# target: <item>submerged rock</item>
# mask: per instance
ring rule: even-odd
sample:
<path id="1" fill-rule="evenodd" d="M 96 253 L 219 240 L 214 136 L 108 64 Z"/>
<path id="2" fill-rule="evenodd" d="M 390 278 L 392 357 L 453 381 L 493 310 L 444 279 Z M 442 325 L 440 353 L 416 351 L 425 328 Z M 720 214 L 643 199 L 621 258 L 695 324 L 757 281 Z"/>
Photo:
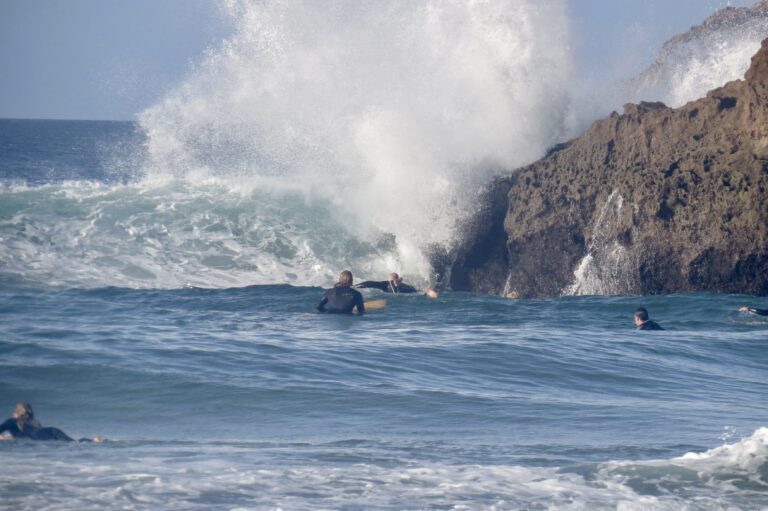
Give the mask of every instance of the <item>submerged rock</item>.
<path id="1" fill-rule="evenodd" d="M 467 225 L 445 273 L 451 289 L 508 296 L 539 297 L 567 294 L 649 294 L 700 291 L 768 294 L 768 39 L 764 40 L 743 80 L 734 81 L 674 110 L 661 103 L 627 104 L 623 112 L 595 122 L 583 136 L 556 147 L 543 159 L 493 183 L 485 194 L 483 210 Z"/>

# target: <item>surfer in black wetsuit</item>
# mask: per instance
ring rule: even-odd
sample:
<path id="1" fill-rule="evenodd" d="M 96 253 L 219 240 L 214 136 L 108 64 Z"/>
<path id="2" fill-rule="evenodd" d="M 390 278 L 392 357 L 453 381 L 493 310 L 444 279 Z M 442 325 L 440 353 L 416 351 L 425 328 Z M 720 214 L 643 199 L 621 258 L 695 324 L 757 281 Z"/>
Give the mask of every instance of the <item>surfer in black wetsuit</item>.
<path id="1" fill-rule="evenodd" d="M 0 424 L 0 434 L 7 432 L 14 438 L 25 438 L 35 440 L 44 440 L 75 441 L 70 437 L 59 428 L 51 427 L 43 427 L 34 417 L 34 413 L 30 404 L 26 402 L 18 402 L 14 409 L 11 418 Z M 102 442 L 98 436 L 93 439 L 83 438 L 78 441 L 95 442 Z"/>
<path id="2" fill-rule="evenodd" d="M 356 308 L 358 314 L 363 314 L 365 311 L 362 294 L 351 287 L 353 283 L 353 277 L 351 271 L 345 270 L 340 275 L 339 280 L 332 289 L 326 291 L 321 300 L 317 306 L 317 310 L 321 312 L 350 314 Z"/>
<path id="3" fill-rule="evenodd" d="M 399 294 L 404 294 L 423 293 L 432 298 L 437 297 L 437 293 L 430 289 L 421 290 L 402 282 L 402 278 L 395 272 L 389 274 L 389 280 L 385 281 L 365 281 L 354 287 L 359 288 L 374 288 L 388 293 Z"/>
<path id="4" fill-rule="evenodd" d="M 744 306 L 739 309 L 740 312 L 749 313 L 762 316 L 768 316 L 768 309 L 759 309 L 751 307 L 745 306 Z"/>
<path id="5" fill-rule="evenodd" d="M 635 325 L 637 330 L 665 330 L 659 324 L 651 320 L 649 317 L 648 311 L 645 308 L 641 307 L 635 311 L 634 318 Z"/>

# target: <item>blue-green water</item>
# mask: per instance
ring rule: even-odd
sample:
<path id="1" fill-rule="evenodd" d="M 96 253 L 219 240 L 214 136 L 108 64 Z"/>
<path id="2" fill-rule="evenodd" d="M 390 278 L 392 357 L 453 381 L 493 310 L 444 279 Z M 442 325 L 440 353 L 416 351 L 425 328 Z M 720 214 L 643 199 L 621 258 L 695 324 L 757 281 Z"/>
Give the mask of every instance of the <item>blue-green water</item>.
<path id="1" fill-rule="evenodd" d="M 258 188 L 234 191 L 217 183 L 153 182 L 127 164 L 115 177 L 113 161 L 84 150 L 96 161 L 79 175 L 56 178 L 56 156 L 44 145 L 19 142 L 9 121 L 0 121 L 6 143 L 16 148 L 0 155 L 0 403 L 8 417 L 16 401 L 31 401 L 42 424 L 56 426 L 77 437 L 100 435 L 110 440 L 99 445 L 0 442 L 0 509 L 757 509 L 768 506 L 768 319 L 737 313 L 740 304 L 766 305 L 763 298 L 706 294 L 644 297 L 565 297 L 548 300 L 513 300 L 446 292 L 437 299 L 368 293 L 366 299 L 387 299 L 387 306 L 362 317 L 317 315 L 314 305 L 339 268 L 351 267 L 358 278 L 377 278 L 364 261 L 394 258 L 393 241 L 334 236 L 332 206 Z M 130 124 L 41 124 L 65 142 L 70 137 L 123 129 L 118 138 L 140 137 Z M 642 304 L 666 331 L 635 332 L 631 314 Z M 11 166 L 22 154 L 32 161 L 53 160 L 54 171 L 42 178 L 34 165 Z M 408 280 L 426 281 L 429 276 L 412 273 Z"/>

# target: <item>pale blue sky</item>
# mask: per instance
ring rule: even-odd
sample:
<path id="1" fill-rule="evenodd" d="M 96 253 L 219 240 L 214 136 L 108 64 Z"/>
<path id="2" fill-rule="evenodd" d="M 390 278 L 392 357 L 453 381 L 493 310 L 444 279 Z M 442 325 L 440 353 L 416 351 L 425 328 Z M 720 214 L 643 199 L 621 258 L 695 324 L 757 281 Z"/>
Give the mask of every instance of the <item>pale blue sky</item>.
<path id="1" fill-rule="evenodd" d="M 162 97 L 164 92 L 180 81 L 205 49 L 227 35 L 230 29 L 215 0 L 0 0 L 0 117 L 72 119 L 133 119 L 137 113 Z M 752 0 L 569 0 L 573 24 L 573 42 L 585 74 L 609 77 L 632 74 L 649 62 L 663 42 L 673 35 L 685 31 L 724 5 L 751 5 Z"/>

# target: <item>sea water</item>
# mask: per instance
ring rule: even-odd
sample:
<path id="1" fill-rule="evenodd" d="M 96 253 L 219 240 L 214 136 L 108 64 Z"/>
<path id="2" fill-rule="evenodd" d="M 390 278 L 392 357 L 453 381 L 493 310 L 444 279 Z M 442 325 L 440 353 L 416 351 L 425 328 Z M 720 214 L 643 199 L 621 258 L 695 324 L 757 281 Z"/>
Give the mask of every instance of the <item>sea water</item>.
<path id="1" fill-rule="evenodd" d="M 0 509 L 756 509 L 768 506 L 768 348 L 768 320 L 736 312 L 742 304 L 766 305 L 755 297 L 708 294 L 638 297 L 567 297 L 545 300 L 515 300 L 446 292 L 437 299 L 366 292 L 366 299 L 387 299 L 387 306 L 361 317 L 320 315 L 313 309 L 329 281 L 316 269 L 348 248 L 352 262 L 390 249 L 345 241 L 333 249 L 332 236 L 311 230 L 289 235 L 290 227 L 320 214 L 322 208 L 285 195 L 266 204 L 258 192 L 229 196 L 215 186 L 192 188 L 173 182 L 152 186 L 133 177 L 122 151 L 102 152 L 117 140 L 142 148 L 144 139 L 134 123 L 0 121 L 4 144 L 0 198 L 0 401 L 8 417 L 16 401 L 31 401 L 43 425 L 58 426 L 74 437 L 106 436 L 104 444 L 0 442 Z M 666 331 L 636 332 L 632 320 L 634 308 L 643 305 Z M 277 285 L 258 282 L 259 267 L 270 264 L 278 276 L 293 272 L 298 283 Z M 314 262 L 308 266 L 297 248 L 302 240 L 314 247 Z"/>

